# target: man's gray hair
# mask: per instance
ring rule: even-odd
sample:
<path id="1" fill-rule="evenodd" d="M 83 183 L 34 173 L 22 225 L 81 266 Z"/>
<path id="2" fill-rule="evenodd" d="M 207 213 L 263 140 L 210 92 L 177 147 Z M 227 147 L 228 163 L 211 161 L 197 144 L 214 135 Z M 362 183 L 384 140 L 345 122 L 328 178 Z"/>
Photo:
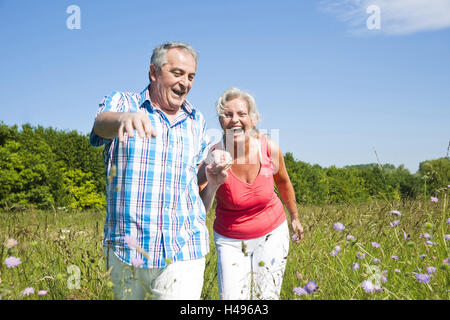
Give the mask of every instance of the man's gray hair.
<path id="1" fill-rule="evenodd" d="M 248 107 L 249 115 L 253 121 L 255 127 L 260 117 L 257 109 L 255 100 L 253 96 L 247 92 L 235 87 L 231 87 L 224 92 L 218 99 L 216 107 L 217 113 L 219 117 L 224 117 L 224 111 L 226 103 L 237 98 L 243 98 L 247 103 Z"/>
<path id="2" fill-rule="evenodd" d="M 158 71 L 161 70 L 162 66 L 166 63 L 167 63 L 167 54 L 168 50 L 175 48 L 178 48 L 183 50 L 190 54 L 194 57 L 196 65 L 197 65 L 197 52 L 189 45 L 185 43 L 181 42 L 174 41 L 172 42 L 168 42 L 159 46 L 155 48 L 151 57 L 151 64 L 154 64 Z"/>

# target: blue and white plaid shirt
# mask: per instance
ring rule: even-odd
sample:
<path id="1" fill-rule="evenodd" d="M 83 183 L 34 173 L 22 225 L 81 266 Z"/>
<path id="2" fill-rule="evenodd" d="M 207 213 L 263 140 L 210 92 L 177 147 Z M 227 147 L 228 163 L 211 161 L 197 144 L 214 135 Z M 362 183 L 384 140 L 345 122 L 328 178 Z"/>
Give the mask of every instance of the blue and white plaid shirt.
<path id="1" fill-rule="evenodd" d="M 185 100 L 177 117 L 171 124 L 163 113 L 151 103 L 147 87 L 141 94 L 133 93 L 114 92 L 102 100 L 97 115 L 105 111 L 122 112 L 146 112 L 157 135 L 153 138 L 140 138 L 136 132 L 132 139 L 126 133 L 122 144 L 117 139 L 103 139 L 91 131 L 90 141 L 93 146 L 100 146 L 106 144 L 103 154 L 107 181 L 106 189 L 107 199 L 104 246 L 112 247 L 115 254 L 123 263 L 132 264 L 133 259 L 143 259 L 143 268 L 163 268 L 172 261 L 199 259 L 209 252 L 208 230 L 205 224 L 206 215 L 205 208 L 199 194 L 197 179 L 197 168 L 207 155 L 210 144 L 203 115 Z M 137 245 L 149 254 L 148 260 L 134 248 L 130 247 L 125 239 L 126 235 L 136 241 Z"/>

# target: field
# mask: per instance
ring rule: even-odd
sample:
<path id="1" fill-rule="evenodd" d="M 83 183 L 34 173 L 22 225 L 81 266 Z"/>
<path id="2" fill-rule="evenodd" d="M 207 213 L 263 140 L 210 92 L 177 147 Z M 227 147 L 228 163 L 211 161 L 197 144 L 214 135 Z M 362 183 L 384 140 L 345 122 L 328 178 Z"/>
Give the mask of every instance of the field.
<path id="1" fill-rule="evenodd" d="M 377 201 L 356 205 L 299 206 L 300 219 L 305 229 L 305 239 L 299 244 L 291 243 L 281 295 L 281 299 L 347 300 L 352 299 L 418 299 L 449 300 L 450 278 L 448 260 L 450 227 L 447 189 L 437 202 L 426 199 L 408 202 L 394 202 Z M 103 300 L 112 299 L 112 286 L 104 262 L 102 245 L 104 213 L 94 212 L 77 212 L 28 210 L 20 211 L 0 212 L 0 299 L 98 299 Z M 211 251 L 208 255 L 202 299 L 218 299 L 215 249 L 211 238 Z M 307 283 L 318 286 L 313 292 L 308 293 L 303 289 Z M 210 229 L 214 218 L 212 210 L 207 218 Z"/>

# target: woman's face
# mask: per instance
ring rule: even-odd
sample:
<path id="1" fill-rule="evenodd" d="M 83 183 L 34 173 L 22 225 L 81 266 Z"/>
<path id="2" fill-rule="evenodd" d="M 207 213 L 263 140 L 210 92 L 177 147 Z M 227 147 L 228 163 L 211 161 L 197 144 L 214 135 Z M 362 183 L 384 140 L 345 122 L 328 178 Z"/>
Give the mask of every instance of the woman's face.
<path id="1" fill-rule="evenodd" d="M 233 137 L 234 141 L 238 141 L 245 140 L 246 135 L 254 128 L 253 122 L 249 114 L 249 110 L 248 105 L 245 99 L 240 98 L 236 98 L 229 101 L 225 104 L 224 111 L 224 115 L 220 117 L 220 123 L 222 128 L 224 132 L 227 137 Z"/>

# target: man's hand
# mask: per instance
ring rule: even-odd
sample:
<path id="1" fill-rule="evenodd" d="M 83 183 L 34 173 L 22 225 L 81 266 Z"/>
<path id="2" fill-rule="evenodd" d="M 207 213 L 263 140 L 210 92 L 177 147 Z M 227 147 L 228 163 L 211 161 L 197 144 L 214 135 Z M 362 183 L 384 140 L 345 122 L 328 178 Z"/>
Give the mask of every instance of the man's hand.
<path id="1" fill-rule="evenodd" d="M 134 130 L 136 130 L 140 138 L 145 138 L 156 137 L 156 134 L 152 127 L 151 123 L 147 115 L 143 112 L 139 112 L 135 113 L 122 113 L 118 120 L 120 124 L 118 130 L 118 134 L 119 142 L 124 142 L 124 134 L 127 133 L 130 138 L 134 136 Z"/>
<path id="2" fill-rule="evenodd" d="M 209 163 L 208 164 L 205 169 L 207 179 L 210 186 L 217 188 L 224 183 L 228 176 L 227 170 L 231 168 L 233 160 L 230 154 L 226 151 L 217 149 L 209 153 L 205 163 Z"/>
<path id="3" fill-rule="evenodd" d="M 147 115 L 143 112 L 124 113 L 112 112 L 105 112 L 98 115 L 94 125 L 94 132 L 101 137 L 109 139 L 118 137 L 120 143 L 124 141 L 124 134 L 127 133 L 129 137 L 134 137 L 134 130 L 136 130 L 139 137 L 144 138 L 156 137 L 156 134 Z"/>

